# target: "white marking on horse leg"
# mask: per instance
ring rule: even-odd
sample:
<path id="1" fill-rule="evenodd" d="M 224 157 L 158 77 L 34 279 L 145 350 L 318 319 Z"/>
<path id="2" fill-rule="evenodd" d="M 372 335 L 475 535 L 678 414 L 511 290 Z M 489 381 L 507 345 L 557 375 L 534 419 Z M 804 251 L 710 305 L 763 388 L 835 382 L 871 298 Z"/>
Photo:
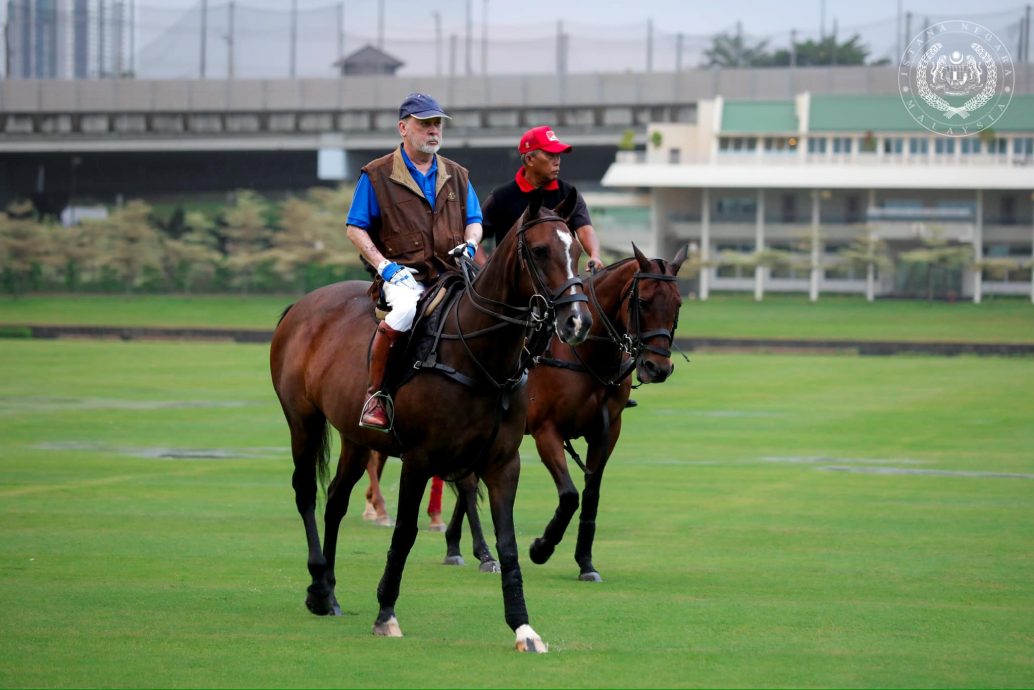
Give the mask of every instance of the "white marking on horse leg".
<path id="1" fill-rule="evenodd" d="M 373 634 L 376 636 L 391 637 L 395 637 L 399 638 L 403 636 L 397 620 L 395 616 L 393 616 L 383 623 L 375 623 L 373 627 Z"/>
<path id="2" fill-rule="evenodd" d="M 542 641 L 538 634 L 527 623 L 518 627 L 516 631 L 516 650 L 520 652 L 543 653 L 548 652 L 548 645 Z"/>

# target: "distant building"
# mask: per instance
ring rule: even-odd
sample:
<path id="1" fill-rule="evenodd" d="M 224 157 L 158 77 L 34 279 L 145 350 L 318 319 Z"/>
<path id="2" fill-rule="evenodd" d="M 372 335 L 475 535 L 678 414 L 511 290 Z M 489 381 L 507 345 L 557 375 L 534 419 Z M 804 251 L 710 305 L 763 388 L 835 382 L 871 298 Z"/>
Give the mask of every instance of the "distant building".
<path id="1" fill-rule="evenodd" d="M 394 75 L 404 63 L 374 46 L 368 44 L 351 54 L 335 62 L 334 66 L 340 69 L 341 76 L 370 75 Z"/>
<path id="2" fill-rule="evenodd" d="M 695 245 L 704 264 L 699 277 L 699 296 L 705 300 L 711 290 L 754 291 L 758 299 L 765 291 L 809 293 L 813 300 L 822 292 L 898 295 L 920 293 L 921 273 L 899 255 L 922 247 L 924 239 L 939 237 L 951 244 L 969 247 L 976 262 L 996 259 L 1015 263 L 1014 270 L 981 270 L 962 265 L 950 273 L 947 292 L 979 302 L 984 294 L 1021 295 L 1032 291 L 1030 263 L 1034 230 L 1034 95 L 1016 95 L 993 129 L 965 137 L 949 137 L 924 130 L 909 115 L 898 96 L 855 96 L 803 93 L 792 99 L 772 101 L 701 100 L 696 124 L 659 123 L 648 126 L 646 152 L 621 151 L 603 179 L 604 187 L 631 188 L 649 192 L 651 231 L 637 240 L 658 256 L 672 256 L 681 244 Z M 876 239 L 885 243 L 892 266 L 887 270 L 873 270 L 844 262 L 851 249 Z M 765 251 L 796 259 L 782 265 L 751 265 Z"/>
<path id="3" fill-rule="evenodd" d="M 8 0 L 8 22 L 7 70 L 10 79 L 86 79 L 124 74 L 131 63 L 129 52 L 135 12 L 135 0 Z"/>

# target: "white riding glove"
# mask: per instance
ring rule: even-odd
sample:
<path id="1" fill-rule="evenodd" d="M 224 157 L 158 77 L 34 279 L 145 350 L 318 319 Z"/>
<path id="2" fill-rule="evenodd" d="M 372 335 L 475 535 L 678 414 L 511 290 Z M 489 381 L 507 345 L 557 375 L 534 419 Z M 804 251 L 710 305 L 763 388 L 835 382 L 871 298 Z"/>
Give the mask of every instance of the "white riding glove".
<path id="1" fill-rule="evenodd" d="M 461 265 L 462 258 L 465 257 L 472 262 L 476 253 L 477 243 L 473 240 L 467 240 L 467 241 L 456 246 L 456 247 L 449 251 L 449 255 L 454 258 L 454 260 L 457 265 Z"/>
<path id="2" fill-rule="evenodd" d="M 411 270 L 407 267 L 385 259 L 378 267 L 378 272 L 385 281 L 394 285 L 406 287 L 415 290 L 418 288 L 415 278 Z"/>

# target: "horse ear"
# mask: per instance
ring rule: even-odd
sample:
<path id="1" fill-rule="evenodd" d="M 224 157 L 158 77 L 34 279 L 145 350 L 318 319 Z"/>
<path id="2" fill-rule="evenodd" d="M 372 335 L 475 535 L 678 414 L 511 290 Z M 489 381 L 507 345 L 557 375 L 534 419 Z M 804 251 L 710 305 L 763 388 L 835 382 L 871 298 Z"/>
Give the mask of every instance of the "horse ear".
<path id="1" fill-rule="evenodd" d="M 650 265 L 650 261 L 633 242 L 632 244 L 634 255 L 639 265 L 642 272 L 650 272 L 651 269 Z"/>
<path id="2" fill-rule="evenodd" d="M 529 196 L 529 205 L 525 212 L 525 219 L 530 219 L 538 217 L 543 201 L 543 192 L 539 189 L 535 189 Z"/>
<path id="3" fill-rule="evenodd" d="M 563 201 L 553 210 L 554 214 L 568 222 L 573 215 L 577 206 L 579 195 L 578 191 L 573 186 Z"/>
<path id="4" fill-rule="evenodd" d="M 672 273 L 676 276 L 680 268 L 686 259 L 688 254 L 688 243 L 680 248 L 675 257 L 671 263 Z"/>

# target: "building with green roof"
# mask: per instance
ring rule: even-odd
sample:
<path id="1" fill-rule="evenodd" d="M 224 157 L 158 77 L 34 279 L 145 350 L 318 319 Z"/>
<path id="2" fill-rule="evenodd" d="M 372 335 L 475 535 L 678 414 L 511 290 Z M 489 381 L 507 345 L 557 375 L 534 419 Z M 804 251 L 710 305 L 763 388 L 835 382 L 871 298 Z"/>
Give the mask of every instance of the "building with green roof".
<path id="1" fill-rule="evenodd" d="M 711 290 L 753 290 L 759 300 L 765 291 L 807 291 L 813 300 L 822 292 L 863 293 L 869 296 L 914 294 L 925 279 L 925 268 L 901 259 L 903 254 L 939 240 L 969 252 L 969 261 L 948 276 L 949 290 L 978 302 L 987 294 L 1033 294 L 1030 265 L 1034 259 L 1034 94 L 1015 94 L 993 126 L 978 130 L 961 115 L 952 136 L 928 130 L 908 112 L 916 104 L 897 96 L 814 94 L 805 92 L 784 100 L 700 100 L 695 123 L 650 124 L 645 152 L 621 152 L 604 177 L 603 186 L 646 190 L 650 198 L 654 255 L 671 256 L 686 241 L 697 248 L 704 263 L 696 289 L 704 300 Z M 889 263 L 849 260 L 867 246 L 886 253 Z"/>

